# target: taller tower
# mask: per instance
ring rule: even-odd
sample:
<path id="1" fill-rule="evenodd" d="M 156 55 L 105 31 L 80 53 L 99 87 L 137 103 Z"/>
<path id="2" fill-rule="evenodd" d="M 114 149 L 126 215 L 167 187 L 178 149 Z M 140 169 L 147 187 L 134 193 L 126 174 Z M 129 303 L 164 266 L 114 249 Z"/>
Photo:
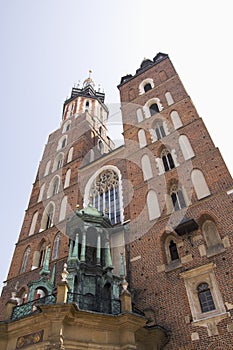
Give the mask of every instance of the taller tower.
<path id="1" fill-rule="evenodd" d="M 83 87 L 76 86 L 72 90 L 70 98 L 65 101 L 61 126 L 49 136 L 39 168 L 12 261 L 6 285 L 3 289 L 1 300 L 1 314 L 8 320 L 0 323 L 0 338 L 5 347 L 7 334 L 17 345 L 16 349 L 27 342 L 31 347 L 36 330 L 41 343 L 51 349 L 53 343 L 59 349 L 84 348 L 84 344 L 90 348 L 153 350 L 157 349 L 178 350 L 190 349 L 209 350 L 229 350 L 233 341 L 233 302 L 231 265 L 233 261 L 232 247 L 233 241 L 232 203 L 233 181 L 219 151 L 215 146 L 205 126 L 167 55 L 159 53 L 151 60 L 145 58 L 135 73 L 122 77 L 119 86 L 123 127 L 124 145 L 116 149 L 107 135 L 106 125 L 108 110 L 104 103 L 104 93 L 96 90 L 90 75 L 84 82 Z M 43 325 L 44 329 L 38 329 L 28 321 L 34 318 Z M 22 340 L 18 334 L 25 324 L 27 328 Z M 48 328 L 55 316 L 57 328 Z M 83 327 L 80 334 L 74 331 L 78 325 Z M 18 322 L 18 332 L 16 337 L 14 322 Z M 2 310 L 8 301 L 5 315 Z"/>

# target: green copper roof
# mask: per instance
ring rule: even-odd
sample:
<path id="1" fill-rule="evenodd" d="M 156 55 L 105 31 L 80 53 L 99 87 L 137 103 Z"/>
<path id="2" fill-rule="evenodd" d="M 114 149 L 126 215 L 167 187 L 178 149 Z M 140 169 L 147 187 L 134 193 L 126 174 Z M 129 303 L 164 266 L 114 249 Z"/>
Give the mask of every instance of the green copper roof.
<path id="1" fill-rule="evenodd" d="M 82 215 L 86 215 L 96 217 L 101 217 L 103 216 L 101 212 L 99 212 L 96 208 L 92 207 L 89 203 L 88 206 L 80 210 L 77 210 L 77 215 L 82 216 Z"/>

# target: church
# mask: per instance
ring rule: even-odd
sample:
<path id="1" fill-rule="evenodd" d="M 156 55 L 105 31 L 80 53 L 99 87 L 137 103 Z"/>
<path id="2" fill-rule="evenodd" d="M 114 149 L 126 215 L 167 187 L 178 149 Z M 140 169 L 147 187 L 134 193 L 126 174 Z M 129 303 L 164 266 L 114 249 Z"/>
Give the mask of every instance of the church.
<path id="1" fill-rule="evenodd" d="M 233 290 L 232 286 L 233 240 L 232 204 L 233 200 L 233 181 L 219 150 L 214 144 L 202 119 L 199 115 L 168 55 L 159 53 L 150 59 L 144 59 L 135 73 L 121 77 L 118 87 L 120 95 L 120 110 L 123 126 L 123 144 L 117 147 L 108 135 L 107 125 L 110 112 L 105 102 L 105 94 L 96 86 L 90 74 L 84 82 L 73 87 L 63 106 L 62 118 L 59 128 L 50 134 L 41 159 L 7 278 L 0 299 L 0 350 L 54 350 L 97 350 L 231 350 L 233 342 Z"/>

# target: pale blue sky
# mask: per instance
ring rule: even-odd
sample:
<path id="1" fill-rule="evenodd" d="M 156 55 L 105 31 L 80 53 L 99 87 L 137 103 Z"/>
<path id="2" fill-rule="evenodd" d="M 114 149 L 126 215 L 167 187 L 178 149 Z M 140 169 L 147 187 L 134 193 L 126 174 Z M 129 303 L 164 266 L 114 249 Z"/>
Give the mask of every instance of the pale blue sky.
<path id="1" fill-rule="evenodd" d="M 119 101 L 117 86 L 122 75 L 129 73 L 134 74 L 144 57 L 152 58 L 159 52 L 168 53 L 199 113 L 204 120 L 216 145 L 220 150 L 232 173 L 233 167 L 231 156 L 232 140 L 231 124 L 232 113 L 231 109 L 233 72 L 232 32 L 233 28 L 231 2 L 226 0 L 221 1 L 149 0 L 140 1 L 134 0 L 117 1 L 107 0 L 92 1 L 68 0 L 1 0 L 0 40 L 1 50 L 0 62 L 1 72 L 1 105 L 2 135 L 0 140 L 2 153 L 2 163 L 1 178 L 2 190 L 0 272 L 0 282 L 6 278 L 14 246 L 17 240 L 37 169 L 48 135 L 59 126 L 63 102 L 69 94 L 74 83 L 85 78 L 90 67 L 93 71 L 93 77 L 97 84 L 101 83 L 105 90 L 107 102 L 115 103 Z"/>

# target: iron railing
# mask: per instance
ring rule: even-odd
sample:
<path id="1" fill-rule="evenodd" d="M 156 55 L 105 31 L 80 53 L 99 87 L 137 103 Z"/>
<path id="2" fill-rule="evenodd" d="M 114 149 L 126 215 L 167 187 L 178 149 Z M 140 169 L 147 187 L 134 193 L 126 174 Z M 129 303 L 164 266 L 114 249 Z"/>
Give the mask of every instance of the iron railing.
<path id="1" fill-rule="evenodd" d="M 28 316 L 33 313 L 38 312 L 39 312 L 37 305 L 44 304 L 55 304 L 56 302 L 56 297 L 52 294 L 47 296 L 46 296 L 29 302 L 24 304 L 15 306 L 12 313 L 11 319 L 13 320 L 17 320 L 24 317 Z"/>

